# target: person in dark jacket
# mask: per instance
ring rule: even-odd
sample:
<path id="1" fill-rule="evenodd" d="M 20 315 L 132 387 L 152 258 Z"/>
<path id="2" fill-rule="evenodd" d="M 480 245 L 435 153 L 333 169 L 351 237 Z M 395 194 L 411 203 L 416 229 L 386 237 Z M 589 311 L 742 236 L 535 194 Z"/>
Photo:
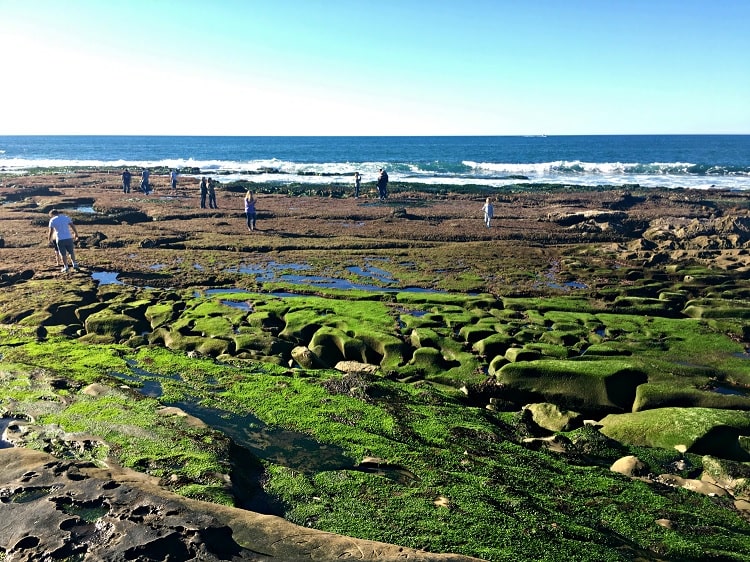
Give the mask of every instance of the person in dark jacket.
<path id="1" fill-rule="evenodd" d="M 129 169 L 125 169 L 122 173 L 122 181 L 123 193 L 130 193 L 130 188 L 132 175 Z"/>
<path id="2" fill-rule="evenodd" d="M 215 209 L 219 207 L 217 207 L 215 187 L 214 181 L 210 178 L 208 178 L 207 183 L 209 208 Z"/>
<path id="3" fill-rule="evenodd" d="M 208 194 L 208 179 L 205 177 L 203 177 L 200 182 L 200 208 L 206 208 L 206 198 Z"/>
<path id="4" fill-rule="evenodd" d="M 388 195 L 387 187 L 389 179 L 387 172 L 381 168 L 377 183 L 377 186 L 379 197 L 382 200 L 387 199 Z"/>

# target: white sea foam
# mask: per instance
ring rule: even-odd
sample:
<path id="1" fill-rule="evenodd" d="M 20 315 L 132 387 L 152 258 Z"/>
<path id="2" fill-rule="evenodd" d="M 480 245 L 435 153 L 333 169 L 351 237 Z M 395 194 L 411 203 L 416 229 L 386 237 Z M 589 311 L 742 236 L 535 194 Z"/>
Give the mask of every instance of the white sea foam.
<path id="1" fill-rule="evenodd" d="M 35 168 L 49 168 L 54 169 L 74 167 L 107 168 L 124 168 L 161 167 L 181 169 L 190 168 L 198 170 L 198 175 L 211 175 L 221 182 L 241 180 L 260 183 L 351 184 L 353 173 L 359 171 L 365 184 L 376 181 L 380 168 L 387 168 L 391 181 L 431 185 L 442 184 L 500 187 L 512 184 L 541 183 L 568 185 L 640 185 L 644 187 L 678 187 L 704 189 L 713 187 L 737 190 L 750 190 L 750 174 L 745 172 L 727 173 L 718 168 L 715 176 L 710 168 L 703 174 L 689 173 L 694 164 L 683 162 L 658 162 L 647 164 L 620 162 L 597 163 L 577 161 L 554 161 L 538 163 L 504 163 L 464 161 L 460 170 L 434 169 L 435 165 L 422 165 L 418 163 L 348 162 L 308 163 L 269 159 L 244 161 L 180 159 L 147 160 L 96 160 L 0 158 L 0 171 L 7 173 L 18 173 Z"/>

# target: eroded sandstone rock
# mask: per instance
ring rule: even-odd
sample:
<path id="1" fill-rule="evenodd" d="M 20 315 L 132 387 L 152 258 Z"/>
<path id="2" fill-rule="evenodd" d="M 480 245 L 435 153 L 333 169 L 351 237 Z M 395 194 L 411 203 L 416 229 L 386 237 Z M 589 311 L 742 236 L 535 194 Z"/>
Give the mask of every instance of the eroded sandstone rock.
<path id="1" fill-rule="evenodd" d="M 41 452 L 16 448 L 0 450 L 0 550 L 8 559 L 20 562 L 78 557 L 94 560 L 254 560 L 319 560 L 348 559 L 356 560 L 467 561 L 477 559 L 451 554 L 433 554 L 388 544 L 350 538 L 297 526 L 281 518 L 203 502 L 175 495 L 160 488 L 154 478 L 132 471 L 115 468 L 101 469 L 88 463 L 60 460 Z"/>

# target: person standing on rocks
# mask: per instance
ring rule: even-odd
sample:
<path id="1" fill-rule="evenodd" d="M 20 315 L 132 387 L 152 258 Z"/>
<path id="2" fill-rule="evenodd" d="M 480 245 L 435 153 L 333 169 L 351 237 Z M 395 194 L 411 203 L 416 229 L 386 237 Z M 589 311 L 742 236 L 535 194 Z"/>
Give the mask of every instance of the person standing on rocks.
<path id="1" fill-rule="evenodd" d="M 200 182 L 199 186 L 200 190 L 200 208 L 206 208 L 206 200 L 208 193 L 208 179 L 205 177 L 203 177 Z"/>
<path id="2" fill-rule="evenodd" d="M 129 169 L 125 169 L 122 173 L 122 181 L 123 193 L 130 193 L 130 188 L 132 175 Z"/>
<path id="3" fill-rule="evenodd" d="M 73 269 L 78 270 L 79 267 L 75 258 L 74 242 L 78 240 L 78 232 L 72 220 L 67 215 L 61 214 L 58 210 L 54 209 L 49 212 L 50 219 L 48 227 L 48 242 L 56 242 L 57 248 L 62 260 L 62 272 L 66 274 L 69 270 L 67 262 L 67 258 L 69 254 Z"/>
<path id="4" fill-rule="evenodd" d="M 488 196 L 482 208 L 484 215 L 484 222 L 486 227 L 490 229 L 490 224 L 494 214 L 494 210 L 493 205 L 490 198 Z"/>
<path id="5" fill-rule="evenodd" d="M 172 194 L 176 194 L 177 192 L 177 179 L 178 177 L 177 170 L 173 169 L 170 173 L 170 182 Z"/>
<path id="6" fill-rule="evenodd" d="M 256 201 L 253 192 L 248 190 L 244 198 L 246 218 L 247 218 L 247 227 L 249 231 L 254 231 L 256 227 Z"/>
<path id="7" fill-rule="evenodd" d="M 357 198 L 359 197 L 360 188 L 361 184 L 361 176 L 359 172 L 358 171 L 354 173 L 354 197 Z"/>
<path id="8" fill-rule="evenodd" d="M 377 186 L 379 197 L 382 200 L 387 199 L 388 195 L 387 187 L 389 179 L 388 175 L 385 169 L 381 168 L 377 182 Z"/>
<path id="9" fill-rule="evenodd" d="M 211 178 L 208 178 L 207 183 L 208 198 L 209 208 L 216 209 L 218 208 L 216 200 L 215 183 Z"/>
<path id="10" fill-rule="evenodd" d="M 148 195 L 150 191 L 149 176 L 149 171 L 146 167 L 142 170 L 141 189 L 144 194 Z"/>

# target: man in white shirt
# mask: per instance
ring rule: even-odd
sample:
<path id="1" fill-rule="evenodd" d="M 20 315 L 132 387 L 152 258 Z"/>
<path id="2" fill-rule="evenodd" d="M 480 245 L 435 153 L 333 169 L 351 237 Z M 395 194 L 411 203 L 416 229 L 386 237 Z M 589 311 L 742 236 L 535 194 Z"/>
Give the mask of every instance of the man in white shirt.
<path id="1" fill-rule="evenodd" d="M 62 272 L 65 273 L 69 271 L 67 257 L 69 254 L 72 267 L 77 270 L 78 266 L 75 257 L 74 242 L 79 238 L 77 230 L 71 219 L 67 215 L 61 214 L 58 210 L 54 209 L 49 212 L 50 217 L 48 232 L 48 238 L 49 242 L 55 241 L 59 253 L 62 258 L 63 265 Z"/>

